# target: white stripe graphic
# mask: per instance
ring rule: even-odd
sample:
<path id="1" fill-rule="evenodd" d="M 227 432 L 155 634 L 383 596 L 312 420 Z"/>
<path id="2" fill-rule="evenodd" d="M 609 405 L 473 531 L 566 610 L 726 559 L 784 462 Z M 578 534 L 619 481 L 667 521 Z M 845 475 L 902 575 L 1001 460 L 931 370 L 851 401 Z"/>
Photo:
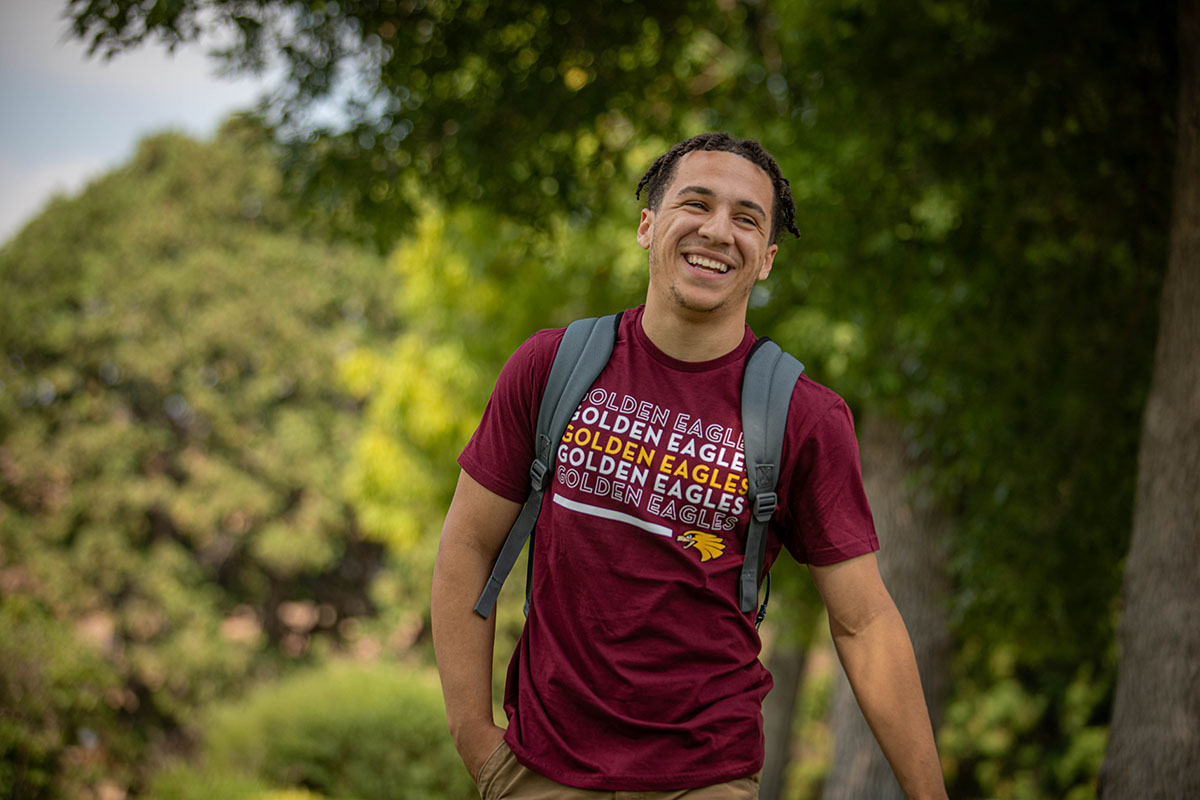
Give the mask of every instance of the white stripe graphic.
<path id="1" fill-rule="evenodd" d="M 673 533 L 672 529 L 666 526 L 649 522 L 625 513 L 596 506 L 590 505 L 567 499 L 556 493 L 552 500 L 557 504 L 573 511 L 584 514 L 616 521 L 637 527 L 659 536 L 672 537 Z"/>

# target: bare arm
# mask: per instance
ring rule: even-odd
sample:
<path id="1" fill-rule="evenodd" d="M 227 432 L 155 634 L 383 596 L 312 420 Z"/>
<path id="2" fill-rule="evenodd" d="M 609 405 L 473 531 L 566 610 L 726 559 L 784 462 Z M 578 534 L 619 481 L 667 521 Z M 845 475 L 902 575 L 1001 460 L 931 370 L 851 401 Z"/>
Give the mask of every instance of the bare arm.
<path id="1" fill-rule="evenodd" d="M 827 607 L 835 647 L 864 716 L 908 798 L 947 798 L 944 782 L 911 642 L 901 616 L 882 582 L 873 553 L 828 566 L 809 568 Z"/>
<path id="2" fill-rule="evenodd" d="M 433 642 L 441 680 L 450 733 L 469 773 L 475 778 L 488 756 L 502 740 L 503 730 L 494 724 L 491 693 L 492 665 L 495 631 L 495 612 L 485 621 L 472 609 L 521 505 L 495 495 L 462 471 L 443 528 L 434 567 L 431 604 Z"/>

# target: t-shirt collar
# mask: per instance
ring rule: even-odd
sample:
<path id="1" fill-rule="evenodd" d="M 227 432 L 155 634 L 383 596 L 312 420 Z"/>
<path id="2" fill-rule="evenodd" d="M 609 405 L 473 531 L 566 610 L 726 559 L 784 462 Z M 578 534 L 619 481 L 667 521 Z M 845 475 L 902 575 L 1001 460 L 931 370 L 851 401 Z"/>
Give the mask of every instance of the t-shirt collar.
<path id="1" fill-rule="evenodd" d="M 685 361 L 670 356 L 657 347 L 644 332 L 641 322 L 644 309 L 644 304 L 625 314 L 622 326 L 626 329 L 627 335 L 632 332 L 632 340 L 649 354 L 652 358 L 670 369 L 686 372 L 704 372 L 724 367 L 731 363 L 743 361 L 757 338 L 747 323 L 742 341 L 731 351 L 715 359 L 697 362 Z"/>

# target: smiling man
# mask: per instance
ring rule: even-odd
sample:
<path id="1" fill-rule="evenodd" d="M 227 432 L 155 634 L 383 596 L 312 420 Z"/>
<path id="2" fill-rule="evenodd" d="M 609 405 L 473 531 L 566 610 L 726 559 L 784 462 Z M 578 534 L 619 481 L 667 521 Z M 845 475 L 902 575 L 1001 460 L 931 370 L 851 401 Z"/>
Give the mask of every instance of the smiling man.
<path id="1" fill-rule="evenodd" d="M 740 413 L 742 373 L 756 338 L 745 322 L 750 290 L 771 272 L 781 229 L 796 234 L 791 192 L 776 163 L 756 142 L 708 133 L 681 142 L 653 163 L 637 188 L 648 193 L 636 238 L 649 255 L 646 304 L 623 313 L 612 356 L 581 404 L 557 451 L 557 465 L 538 519 L 527 622 L 510 663 L 504 701 L 507 728 L 494 725 L 490 687 L 495 624 L 472 609 L 529 490 L 540 399 L 564 330 L 540 331 L 524 343 L 504 367 L 478 429 L 458 460 L 463 470 L 442 533 L 433 580 L 432 629 L 452 737 L 484 800 L 637 797 L 730 800 L 757 797 L 763 754 L 761 704 L 772 683 L 762 663 L 754 612 L 742 612 L 737 591 L 749 522 Z M 784 549 L 808 567 L 828 609 L 835 646 L 868 721 L 909 797 L 946 797 L 910 640 L 876 567 L 877 540 L 864 493 L 850 412 L 839 396 L 802 375 L 792 392 L 779 472 L 779 501 L 768 531 L 765 570 Z"/>

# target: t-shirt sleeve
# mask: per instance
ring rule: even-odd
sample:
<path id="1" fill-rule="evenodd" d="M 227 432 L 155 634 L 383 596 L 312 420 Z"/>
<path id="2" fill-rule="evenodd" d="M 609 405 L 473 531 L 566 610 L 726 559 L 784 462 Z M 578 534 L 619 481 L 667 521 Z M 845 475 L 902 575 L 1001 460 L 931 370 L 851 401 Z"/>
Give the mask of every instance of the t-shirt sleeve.
<path id="1" fill-rule="evenodd" d="M 533 441 L 539 408 L 550 366 L 564 331 L 559 329 L 541 331 L 530 338 L 517 349 L 502 369 L 477 429 L 459 457 L 457 462 L 472 478 L 491 492 L 515 502 L 524 503 L 530 488 L 529 469 L 534 457 Z"/>
<path id="2" fill-rule="evenodd" d="M 860 456 L 851 413 L 844 401 L 834 395 L 835 399 L 811 424 L 801 438 L 788 484 L 789 521 L 780 537 L 796 560 L 813 565 L 827 565 L 878 550 L 879 546 L 871 513 L 862 482 Z"/>

